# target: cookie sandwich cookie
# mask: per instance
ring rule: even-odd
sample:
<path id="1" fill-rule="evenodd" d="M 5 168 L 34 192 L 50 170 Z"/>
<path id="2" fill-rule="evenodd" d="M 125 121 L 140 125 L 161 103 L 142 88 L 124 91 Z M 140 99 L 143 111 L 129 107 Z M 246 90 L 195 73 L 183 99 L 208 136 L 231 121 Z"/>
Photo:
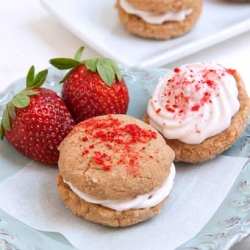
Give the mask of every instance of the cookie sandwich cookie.
<path id="1" fill-rule="evenodd" d="M 173 163 L 174 156 L 174 152 L 166 143 L 163 137 L 153 128 L 149 125 L 135 118 L 125 115 L 106 115 L 92 118 L 84 121 L 75 126 L 68 136 L 64 139 L 59 148 L 60 154 L 58 166 L 60 173 L 57 178 L 57 185 L 60 197 L 66 206 L 71 209 L 73 213 L 80 216 L 89 221 L 106 225 L 113 227 L 123 227 L 135 224 L 145 220 L 158 214 L 171 192 L 175 175 L 175 167 Z"/>
<path id="2" fill-rule="evenodd" d="M 203 0 L 177 0 L 179 1 L 173 0 L 117 0 L 116 5 L 121 23 L 123 24 L 127 31 L 131 33 L 142 37 L 166 40 L 182 35 L 186 33 L 194 27 L 198 20 L 200 16 L 202 9 Z"/>
<path id="3" fill-rule="evenodd" d="M 239 73 L 235 70 L 225 68 L 220 65 L 212 63 L 190 63 L 182 66 L 165 75 L 159 82 L 148 103 L 146 120 L 158 131 L 162 134 L 168 144 L 175 152 L 175 161 L 180 161 L 194 163 L 203 162 L 216 156 L 232 146 L 241 135 L 246 127 L 249 114 L 249 98 L 242 79 Z"/>

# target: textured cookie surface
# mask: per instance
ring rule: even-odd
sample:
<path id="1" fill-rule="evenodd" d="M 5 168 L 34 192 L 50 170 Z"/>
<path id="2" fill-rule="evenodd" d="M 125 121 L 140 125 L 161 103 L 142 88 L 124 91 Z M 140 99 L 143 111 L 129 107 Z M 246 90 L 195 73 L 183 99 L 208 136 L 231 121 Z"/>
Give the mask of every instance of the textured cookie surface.
<path id="1" fill-rule="evenodd" d="M 66 206 L 71 209 L 73 213 L 77 215 L 82 217 L 87 220 L 90 221 L 113 227 L 122 227 L 129 226 L 148 219 L 160 213 L 161 209 L 168 197 L 165 198 L 162 202 L 155 206 L 150 208 L 140 209 L 132 209 L 124 211 L 116 211 L 96 204 L 92 204 L 87 202 L 80 198 L 74 193 L 71 190 L 68 185 L 64 183 L 62 177 L 59 175 L 57 178 L 57 185 L 60 197 Z"/>
<path id="2" fill-rule="evenodd" d="M 60 154 L 58 166 L 61 174 L 65 181 L 72 183 L 78 189 L 96 199 L 105 199 L 122 200 L 131 198 L 141 194 L 147 193 L 161 187 L 169 174 L 174 155 L 173 151 L 170 147 L 166 145 L 165 141 L 161 135 L 149 125 L 139 120 L 126 115 L 109 115 L 107 116 L 101 116 L 90 119 L 78 124 L 63 141 L 59 148 Z"/>
<path id="3" fill-rule="evenodd" d="M 189 31 L 197 22 L 200 16 L 202 9 L 202 0 L 189 1 L 190 7 L 193 10 L 191 14 L 187 16 L 184 21 L 167 21 L 162 24 L 151 24 L 147 23 L 142 19 L 136 15 L 126 13 L 120 6 L 118 0 L 116 5 L 121 23 L 123 24 L 127 31 L 131 33 L 142 37 L 166 40 L 182 35 Z"/>
<path id="4" fill-rule="evenodd" d="M 233 145 L 236 141 L 242 134 L 247 124 L 250 108 L 250 100 L 247 93 L 243 82 L 241 77 L 238 72 L 234 72 L 234 77 L 236 81 L 238 89 L 238 99 L 240 103 L 240 109 L 232 118 L 230 127 L 222 132 L 205 140 L 199 144 L 187 144 L 178 140 L 172 139 L 165 139 L 167 144 L 175 151 L 175 161 L 178 162 L 179 161 L 193 163 L 197 163 L 206 161 L 215 157 Z M 148 116 L 145 116 L 144 121 L 148 123 Z"/>

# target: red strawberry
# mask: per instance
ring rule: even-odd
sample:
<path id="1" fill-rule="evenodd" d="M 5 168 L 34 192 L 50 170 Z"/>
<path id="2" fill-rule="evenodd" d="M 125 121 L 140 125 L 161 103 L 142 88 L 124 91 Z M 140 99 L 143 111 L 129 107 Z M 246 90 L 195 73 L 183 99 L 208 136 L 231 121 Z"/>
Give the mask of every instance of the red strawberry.
<path id="1" fill-rule="evenodd" d="M 61 82 L 65 82 L 62 89 L 62 97 L 66 105 L 77 123 L 86 119 L 96 116 L 108 114 L 124 114 L 127 112 L 129 100 L 129 96 L 128 89 L 124 80 L 116 63 L 110 59 L 104 58 L 97 58 L 84 61 L 80 61 L 81 56 L 84 48 L 82 46 L 76 53 L 75 59 L 63 58 L 50 59 L 50 63 L 58 69 L 71 69 Z"/>
<path id="2" fill-rule="evenodd" d="M 34 68 L 32 65 L 28 73 L 26 81 L 26 88 L 13 97 L 13 99 L 7 104 L 2 117 L 0 133 L 2 139 L 5 137 L 14 148 L 21 153 L 35 160 L 52 165 L 56 165 L 58 160 L 59 154 L 58 147 L 60 143 L 73 127 L 75 123 L 63 101 L 54 91 L 41 87 L 46 78 L 48 71 L 46 70 L 42 71 L 35 76 L 34 72 Z"/>

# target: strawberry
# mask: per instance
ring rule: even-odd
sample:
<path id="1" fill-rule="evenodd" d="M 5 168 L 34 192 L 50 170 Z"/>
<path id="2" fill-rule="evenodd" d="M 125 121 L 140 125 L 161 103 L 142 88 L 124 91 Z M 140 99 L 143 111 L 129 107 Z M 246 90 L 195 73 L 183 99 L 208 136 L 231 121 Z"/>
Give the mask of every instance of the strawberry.
<path id="1" fill-rule="evenodd" d="M 66 105 L 77 123 L 86 119 L 96 116 L 108 114 L 124 114 L 127 112 L 129 100 L 129 96 L 128 89 L 124 80 L 122 77 L 120 70 L 116 63 L 110 59 L 104 58 L 97 58 L 80 61 L 84 47 L 80 47 L 75 56 L 75 59 L 65 58 L 59 58 L 51 59 L 50 63 L 58 69 L 71 69 L 60 82 L 64 82 L 62 89 L 62 97 Z"/>
<path id="2" fill-rule="evenodd" d="M 52 165 L 57 165 L 59 154 L 58 147 L 60 143 L 73 127 L 75 123 L 63 101 L 54 91 L 41 87 L 47 76 L 48 70 L 41 71 L 35 77 L 35 70 L 33 65 L 27 74 L 26 83 L 26 88 L 13 97 L 13 99 L 7 104 L 3 113 L 0 130 L 1 140 L 5 136 L 9 143 L 18 151 L 22 154 L 27 156 L 35 160 Z"/>

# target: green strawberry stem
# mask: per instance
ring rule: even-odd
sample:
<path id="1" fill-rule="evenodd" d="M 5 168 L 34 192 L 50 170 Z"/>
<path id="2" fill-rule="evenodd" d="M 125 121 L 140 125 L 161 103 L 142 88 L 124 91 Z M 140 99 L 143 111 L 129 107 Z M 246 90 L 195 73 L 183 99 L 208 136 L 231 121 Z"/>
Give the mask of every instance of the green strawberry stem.
<path id="1" fill-rule="evenodd" d="M 30 102 L 30 96 L 39 94 L 39 91 L 33 89 L 41 87 L 45 80 L 47 76 L 48 72 L 48 70 L 44 70 L 35 75 L 35 70 L 34 66 L 31 66 L 26 77 L 26 88 L 22 90 L 17 94 L 13 97 L 11 101 L 7 103 L 3 113 L 0 128 L 0 138 L 3 139 L 4 137 L 4 130 L 6 130 L 10 131 L 11 129 L 10 116 L 12 119 L 16 119 L 16 113 L 15 109 L 18 108 L 23 108 L 28 106 Z"/>
<path id="2" fill-rule="evenodd" d="M 64 82 L 68 76 L 72 71 L 74 68 L 80 65 L 85 65 L 87 69 L 92 71 L 93 72 L 98 72 L 101 78 L 108 86 L 112 85 L 115 79 L 116 76 L 119 81 L 123 80 L 122 79 L 122 75 L 118 66 L 116 62 L 115 63 L 112 59 L 106 58 L 94 58 L 82 61 L 81 62 L 82 53 L 84 49 L 84 47 L 80 47 L 77 51 L 74 59 L 68 58 L 55 58 L 50 60 L 50 63 L 55 67 L 61 70 L 63 70 L 70 69 L 70 70 L 64 77 L 60 82 Z"/>

